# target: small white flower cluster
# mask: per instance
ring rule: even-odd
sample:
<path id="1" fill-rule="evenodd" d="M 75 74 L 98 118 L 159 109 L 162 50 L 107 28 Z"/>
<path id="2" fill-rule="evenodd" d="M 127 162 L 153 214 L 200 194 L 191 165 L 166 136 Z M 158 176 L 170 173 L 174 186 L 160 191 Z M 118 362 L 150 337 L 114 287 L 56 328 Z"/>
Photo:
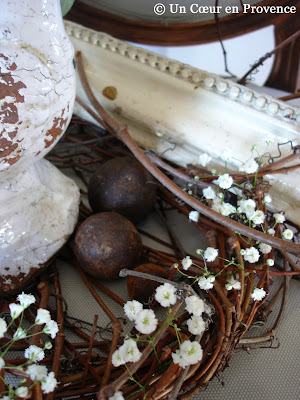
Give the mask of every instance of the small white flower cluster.
<path id="1" fill-rule="evenodd" d="M 259 164 L 252 158 L 251 158 L 241 165 L 239 169 L 241 172 L 245 172 L 246 174 L 250 174 L 254 173 L 258 170 L 259 166 Z"/>
<path id="2" fill-rule="evenodd" d="M 199 156 L 199 165 L 200 163 L 203 167 L 207 167 L 206 166 L 211 160 L 213 158 L 206 153 L 204 153 Z"/>
<path id="3" fill-rule="evenodd" d="M 45 355 L 44 350 L 52 347 L 51 343 L 47 342 L 44 347 L 44 349 L 34 345 L 30 345 L 25 351 L 24 355 L 28 360 L 21 368 L 30 378 L 33 382 L 40 381 L 42 390 L 46 394 L 52 392 L 57 385 L 57 381 L 54 372 L 49 372 L 45 366 L 37 365 L 36 363 L 44 359 Z M 9 304 L 10 314 L 13 321 L 21 315 L 23 311 L 36 301 L 35 297 L 30 294 L 26 294 L 22 292 L 17 298 L 18 303 L 13 303 Z M 52 320 L 49 311 L 40 308 L 37 313 L 34 325 L 41 324 L 45 324 L 44 329 L 41 331 L 50 335 L 54 339 L 58 330 L 58 326 L 56 322 Z M 19 326 L 13 335 L 12 342 L 28 337 L 28 332 L 32 327 L 25 330 Z M 28 398 L 29 389 L 24 386 L 19 386 L 14 391 L 14 396 L 21 398 Z M 3 337 L 7 330 L 7 322 L 2 318 L 0 318 L 0 338 Z M 5 367 L 5 362 L 2 356 L 0 359 L 0 370 Z M 8 398 L 10 396 L 4 396 L 3 399 Z M 5 350 L 1 355 L 5 354 Z M 34 364 L 27 365 L 32 362 Z"/>
<path id="4" fill-rule="evenodd" d="M 206 275 L 208 276 L 203 276 L 198 280 L 198 284 L 201 290 L 207 290 L 205 291 L 212 289 L 214 285 L 215 277 L 214 275 Z"/>
<path id="5" fill-rule="evenodd" d="M 233 214 L 236 212 L 236 208 L 232 205 L 229 203 L 223 201 L 220 197 L 217 197 L 213 199 L 212 209 L 215 211 L 216 211 L 224 216 L 230 216 L 228 215 Z"/>
<path id="6" fill-rule="evenodd" d="M 293 238 L 293 234 L 294 235 L 292 230 L 290 229 L 285 229 L 283 233 L 282 234 L 283 238 L 287 240 L 291 240 Z"/>
<path id="7" fill-rule="evenodd" d="M 141 357 L 142 353 L 138 349 L 136 341 L 130 338 L 126 338 L 121 346 L 113 353 L 112 358 L 112 364 L 116 367 L 123 365 L 126 363 L 131 362 L 138 362 Z"/>
<path id="8" fill-rule="evenodd" d="M 252 295 L 251 293 L 251 298 L 255 301 L 261 301 L 266 295 L 266 293 L 264 289 L 262 288 L 255 288 L 253 291 Z"/>
<path id="9" fill-rule="evenodd" d="M 188 270 L 192 265 L 193 263 L 190 257 L 191 256 L 186 256 L 185 258 L 181 260 L 182 265 L 184 270 Z"/>
<path id="10" fill-rule="evenodd" d="M 213 288 L 213 283 L 215 280 L 215 276 L 211 275 L 208 272 L 198 280 L 198 284 L 201 289 L 204 290 L 208 290 Z M 197 250 L 197 254 L 201 254 L 204 260 L 208 262 L 214 262 L 216 258 L 218 255 L 218 250 L 214 248 L 208 246 L 204 252 L 200 249 Z M 191 256 L 186 256 L 185 258 L 181 260 L 182 265 L 184 270 L 188 270 L 193 263 L 190 257 Z"/>
<path id="11" fill-rule="evenodd" d="M 215 182 L 220 188 L 224 189 L 228 189 L 232 186 L 233 182 L 233 178 L 227 173 L 224 174 L 219 176 L 217 180 Z"/>
<path id="12" fill-rule="evenodd" d="M 190 365 L 196 364 L 197 363 L 202 359 L 203 351 L 199 343 L 195 341 L 193 342 L 189 340 L 186 340 L 181 344 L 179 349 L 174 353 L 172 353 L 173 362 L 176 364 L 179 364 L 180 367 L 185 368 Z"/>
<path id="13" fill-rule="evenodd" d="M 170 306 L 175 304 L 177 300 L 176 290 L 175 286 L 169 283 L 164 283 L 166 284 L 161 285 L 156 289 L 155 298 L 163 307 L 170 307 Z"/>
<path id="14" fill-rule="evenodd" d="M 258 247 L 259 247 L 260 252 L 263 254 L 269 254 L 271 252 L 272 248 L 270 245 L 264 243 L 260 243 Z"/>
<path id="15" fill-rule="evenodd" d="M 191 221 L 198 222 L 199 216 L 200 215 L 198 211 L 191 211 L 189 214 L 189 218 Z"/>
<path id="16" fill-rule="evenodd" d="M 265 219 L 265 215 L 263 211 L 259 210 L 256 210 L 256 204 L 254 200 L 252 199 L 245 199 L 238 201 L 238 207 L 237 212 L 246 214 L 247 218 L 252 222 L 254 226 L 259 225 L 263 223 Z"/>
<path id="17" fill-rule="evenodd" d="M 144 334 L 149 334 L 155 331 L 158 323 L 158 321 L 153 310 L 149 309 L 143 309 L 143 305 L 139 302 L 135 300 L 126 302 L 124 306 L 124 311 L 126 315 L 130 320 L 135 322 L 135 328 L 140 332 Z"/>
<path id="18" fill-rule="evenodd" d="M 186 305 L 185 309 L 192 315 L 187 321 L 187 326 L 190 333 L 194 335 L 200 335 L 204 332 L 206 328 L 206 324 L 202 317 L 202 313 L 209 309 L 207 307 L 202 299 L 195 295 L 191 295 L 193 296 L 188 296 L 185 300 Z M 173 362 L 184 368 L 190 365 L 196 364 L 201 360 L 203 355 L 203 351 L 199 343 L 195 341 L 185 340 L 180 346 L 178 350 L 174 353 L 172 353 Z M 211 310 L 208 311 L 211 313 Z"/>
<path id="19" fill-rule="evenodd" d="M 22 292 L 22 294 L 19 294 L 17 298 L 20 304 L 13 303 L 9 304 L 10 311 L 11 317 L 13 320 L 19 317 L 20 314 L 27 308 L 32 304 L 35 303 L 36 300 L 34 296 L 30 294 L 26 294 Z"/>
<path id="20" fill-rule="evenodd" d="M 203 196 L 208 200 L 214 200 L 216 198 L 216 194 L 214 190 L 213 190 L 211 186 L 206 187 L 208 188 L 203 189 Z"/>
<path id="21" fill-rule="evenodd" d="M 123 393 L 120 391 L 116 391 L 118 392 L 115 392 L 113 396 L 109 397 L 109 399 L 107 400 L 125 400 L 123 396 Z"/>
<path id="22" fill-rule="evenodd" d="M 259 251 L 254 247 L 251 247 L 244 250 L 243 248 L 240 252 L 240 253 L 243 257 L 245 261 L 247 261 L 250 263 L 254 263 L 258 261 L 260 257 Z"/>
<path id="23" fill-rule="evenodd" d="M 41 386 L 43 393 L 48 394 L 46 393 L 54 392 L 53 391 L 57 385 L 57 380 L 56 380 L 54 372 L 48 372 L 46 367 L 42 365 L 30 364 L 27 368 L 26 372 L 29 376 L 30 378 L 33 382 L 37 381 L 41 381 Z"/>
<path id="24" fill-rule="evenodd" d="M 238 280 L 232 275 L 230 275 L 230 276 L 227 280 L 227 284 L 225 286 L 228 291 L 233 289 L 238 290 L 242 289 L 241 288 L 241 282 Z"/>
<path id="25" fill-rule="evenodd" d="M 283 223 L 285 220 L 285 216 L 281 213 L 275 213 L 273 216 L 277 224 L 278 223 Z"/>
<path id="26" fill-rule="evenodd" d="M 45 324 L 45 325 L 42 332 L 47 334 L 51 336 L 52 339 L 54 339 L 59 329 L 58 328 L 58 324 L 53 319 L 52 321 L 50 313 L 48 310 L 39 308 L 37 314 L 35 321 L 36 324 Z"/>

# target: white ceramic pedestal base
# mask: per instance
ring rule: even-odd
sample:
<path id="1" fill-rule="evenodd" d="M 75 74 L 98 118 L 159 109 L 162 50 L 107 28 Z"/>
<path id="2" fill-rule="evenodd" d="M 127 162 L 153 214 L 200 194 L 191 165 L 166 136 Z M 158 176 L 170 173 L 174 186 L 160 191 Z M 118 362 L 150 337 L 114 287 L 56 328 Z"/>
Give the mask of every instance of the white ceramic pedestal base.
<path id="1" fill-rule="evenodd" d="M 53 255 L 60 249 L 74 229 L 78 216 L 79 190 L 75 183 L 65 176 L 55 167 L 46 160 L 42 159 L 9 181 L 0 183 L 0 196 L 1 200 L 0 217 L 0 287 L 3 291 L 10 292 L 25 285 L 30 277 Z"/>

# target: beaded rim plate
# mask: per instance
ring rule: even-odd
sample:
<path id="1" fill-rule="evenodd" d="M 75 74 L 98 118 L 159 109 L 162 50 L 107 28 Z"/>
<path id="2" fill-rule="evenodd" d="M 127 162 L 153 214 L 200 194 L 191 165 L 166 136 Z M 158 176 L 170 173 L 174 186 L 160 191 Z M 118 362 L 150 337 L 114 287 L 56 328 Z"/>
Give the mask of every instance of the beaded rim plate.
<path id="1" fill-rule="evenodd" d="M 154 150 L 168 159 L 180 165 L 198 162 L 199 155 L 204 152 L 213 157 L 212 168 L 216 168 L 220 171 L 224 162 L 222 158 L 225 149 L 230 149 L 232 156 L 228 164 L 229 170 L 237 170 L 243 161 L 251 157 L 250 149 L 255 144 L 262 155 L 266 149 L 266 142 L 270 142 L 266 150 L 273 156 L 285 155 L 300 141 L 300 109 L 287 103 L 238 84 L 231 80 L 220 77 L 116 39 L 106 34 L 93 31 L 71 22 L 65 21 L 65 28 L 74 45 L 76 51 L 81 51 L 89 82 L 97 98 L 117 119 L 127 125 L 131 134 L 137 143 L 145 148 Z M 300 206 L 299 169 L 289 174 L 271 175 L 266 177 L 272 185 L 271 193 L 273 210 L 285 210 L 287 217 L 299 223 L 300 219 L 297 211 Z M 74 110 L 75 114 L 87 119 L 92 118 L 77 105 Z M 77 88 L 77 95 L 88 102 L 78 79 Z M 106 94 L 112 87 L 114 94 L 113 98 Z M 277 143 L 287 143 L 280 147 L 280 154 Z"/>

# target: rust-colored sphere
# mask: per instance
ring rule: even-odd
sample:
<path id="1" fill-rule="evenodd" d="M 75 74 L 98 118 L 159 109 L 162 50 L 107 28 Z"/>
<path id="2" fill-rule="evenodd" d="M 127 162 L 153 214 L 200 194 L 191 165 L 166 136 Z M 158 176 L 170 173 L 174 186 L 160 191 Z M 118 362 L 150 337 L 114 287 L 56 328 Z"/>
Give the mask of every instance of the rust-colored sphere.
<path id="1" fill-rule="evenodd" d="M 135 277 L 129 277 L 128 282 L 128 293 L 131 299 L 137 300 L 143 303 L 147 303 L 154 293 L 156 288 L 162 284 L 152 280 Z M 143 264 L 134 269 L 136 271 L 141 272 L 167 279 L 169 274 L 160 266 L 152 263 L 146 263 L 148 264 Z"/>
<path id="2" fill-rule="evenodd" d="M 133 222 L 136 223 L 142 220 L 151 210 L 156 197 L 156 185 L 154 179 L 150 174 L 137 160 L 126 157 L 117 157 L 106 162 L 95 172 L 90 181 L 88 189 L 88 194 L 89 202 L 94 212 L 111 211 L 117 212 L 125 216 Z"/>
<path id="3" fill-rule="evenodd" d="M 81 224 L 76 233 L 74 250 L 81 267 L 89 274 L 96 278 L 105 279 L 115 279 L 119 277 L 119 273 L 121 269 L 126 268 L 132 269 L 139 259 L 142 252 L 142 243 L 140 235 L 132 223 L 122 215 L 114 212 L 105 212 L 92 215 Z"/>

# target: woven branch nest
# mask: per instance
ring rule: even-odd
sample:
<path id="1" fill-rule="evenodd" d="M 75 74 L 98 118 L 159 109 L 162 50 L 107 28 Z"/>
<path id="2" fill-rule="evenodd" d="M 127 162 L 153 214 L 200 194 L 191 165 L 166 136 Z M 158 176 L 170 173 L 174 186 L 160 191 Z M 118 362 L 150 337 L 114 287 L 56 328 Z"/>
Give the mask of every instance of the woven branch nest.
<path id="1" fill-rule="evenodd" d="M 166 252 L 144 247 L 142 257 L 144 262 L 151 262 L 164 267 L 171 281 L 176 282 L 181 297 L 172 309 L 174 321 L 180 329 L 180 341 L 195 340 L 201 344 L 203 355 L 200 361 L 184 369 L 173 362 L 172 353 L 178 349 L 178 337 L 174 327 L 162 320 L 154 339 L 156 355 L 153 350 L 153 346 L 140 341 L 139 348 L 143 355 L 141 361 L 117 367 L 111 366 L 111 355 L 123 342 L 124 313 L 110 316 L 101 297 L 101 290 L 121 306 L 125 303 L 117 294 L 109 291 L 102 283 L 90 278 L 80 269 L 72 250 L 73 236 L 58 256 L 80 270 L 81 276 L 91 293 L 110 317 L 112 326 L 103 326 L 95 318 L 94 325 L 90 325 L 79 319 L 75 320 L 69 317 L 55 265 L 55 259 L 41 277 L 40 282 L 33 282 L 32 286 L 27 288 L 46 304 L 53 318 L 59 323 L 60 329 L 52 350 L 47 353 L 45 362 L 55 373 L 60 383 L 54 394 L 47 395 L 47 399 L 77 396 L 92 399 L 108 399 L 117 391 L 122 391 L 125 399 L 164 399 L 171 398 L 190 399 L 229 364 L 238 344 L 272 340 L 277 330 L 280 318 L 276 319 L 276 324 L 260 338 L 244 339 L 244 334 L 255 324 L 269 314 L 274 299 L 282 295 L 282 312 L 286 301 L 288 278 L 284 282 L 283 287 L 273 295 L 268 295 L 273 281 L 281 275 L 292 273 L 290 267 L 300 268 L 289 256 L 283 253 L 284 257 L 274 264 L 276 268 L 271 270 L 266 263 L 267 258 L 275 259 L 275 249 L 267 255 L 261 255 L 259 263 L 251 264 L 241 261 L 240 248 L 250 248 L 250 239 L 237 234 L 208 218 L 200 216 L 198 222 L 193 222 L 207 238 L 210 246 L 218 249 L 220 259 L 207 264 L 208 271 L 217 276 L 212 290 L 201 290 L 197 282 L 191 286 L 187 285 L 194 281 L 180 274 L 179 269 L 196 279 L 203 275 L 203 269 L 194 267 L 185 272 L 180 261 L 183 256 L 179 238 L 179 244 L 173 241 L 173 251 Z M 97 127 L 75 117 L 63 139 L 47 157 L 63 170 L 75 171 L 82 188 L 86 187 L 91 175 L 102 163 L 115 156 L 129 155 L 128 151 L 112 136 Z M 186 321 L 191 316 L 180 307 L 186 296 L 196 293 L 215 311 L 210 315 L 203 315 L 209 323 L 203 334 L 195 337 L 188 332 Z M 160 185 L 158 198 L 163 207 L 176 209 L 188 218 L 191 209 Z M 29 345 L 23 341 L 14 345 L 9 356 L 11 365 L 19 365 L 21 355 L 15 351 L 22 351 Z M 86 189 L 82 189 L 83 198 L 78 225 L 92 214 L 86 202 Z M 241 290 L 226 290 L 228 274 L 233 274 L 241 282 Z M 264 289 L 267 295 L 260 301 L 250 298 L 255 287 Z M 1 313 L 8 318 L 7 304 L 15 298 L 1 299 Z M 70 330 L 85 342 L 73 344 L 67 340 Z M 33 322 L 35 310 L 26 312 L 24 323 Z M 265 211 L 268 228 L 274 225 L 273 216 Z M 203 258 L 191 255 L 195 264 L 203 265 Z M 202 190 L 195 185 L 193 195 L 201 198 Z M 34 389 L 30 394 L 34 399 L 41 399 Z M 193 171 L 179 171 L 191 178 Z M 224 267 L 233 257 L 237 262 Z M 137 332 L 132 328 L 130 335 L 135 338 Z M 261 180 L 261 195 L 266 187 Z M 181 187 L 188 184 L 179 180 Z M 276 235 L 281 232 L 277 224 Z M 298 233 L 294 226 L 295 238 Z M 244 268 L 236 265 L 241 262 Z M 46 339 L 41 335 L 40 342 Z M 155 306 L 153 302 L 146 307 Z M 18 371 L 11 371 L 18 376 Z M 3 338 L 1 344 L 8 340 Z M 173 267 L 177 263 L 178 269 Z"/>

